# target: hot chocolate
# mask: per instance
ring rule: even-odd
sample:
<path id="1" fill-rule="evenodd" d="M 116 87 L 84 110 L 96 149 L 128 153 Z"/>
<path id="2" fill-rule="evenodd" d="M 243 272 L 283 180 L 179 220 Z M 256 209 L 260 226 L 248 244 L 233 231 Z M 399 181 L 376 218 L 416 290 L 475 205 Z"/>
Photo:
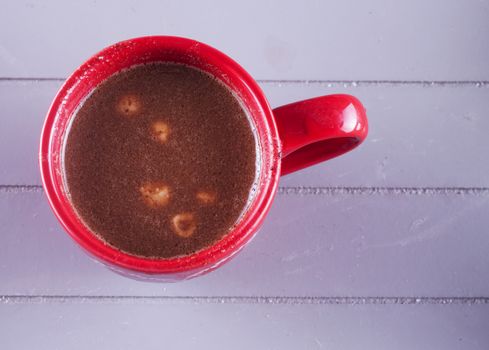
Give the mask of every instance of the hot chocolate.
<path id="1" fill-rule="evenodd" d="M 211 245 L 225 235 L 234 225 L 247 206 L 256 175 L 256 141 L 247 113 L 233 94 L 226 86 L 206 73 L 186 65 L 169 63 L 153 63 L 133 67 L 114 75 L 98 86 L 80 106 L 67 133 L 64 155 L 66 187 L 77 214 L 92 232 L 108 244 L 129 254 L 153 258 L 166 258 L 187 255 Z"/>

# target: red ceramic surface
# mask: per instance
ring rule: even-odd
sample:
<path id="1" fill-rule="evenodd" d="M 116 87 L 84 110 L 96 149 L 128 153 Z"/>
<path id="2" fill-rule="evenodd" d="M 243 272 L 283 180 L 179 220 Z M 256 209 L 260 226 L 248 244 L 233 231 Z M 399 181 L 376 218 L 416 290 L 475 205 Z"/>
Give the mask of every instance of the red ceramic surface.
<path id="1" fill-rule="evenodd" d="M 118 43 L 99 52 L 77 69 L 66 81 L 55 98 L 48 112 L 41 136 L 40 163 L 43 185 L 53 211 L 66 230 L 85 250 L 117 271 L 122 271 L 130 275 L 155 275 L 165 280 L 179 280 L 199 275 L 215 268 L 237 253 L 256 233 L 268 211 L 275 195 L 279 176 L 331 158 L 353 149 L 364 140 L 367 134 L 367 121 L 364 108 L 356 98 L 348 95 L 331 95 L 298 102 L 272 110 L 259 86 L 245 70 L 229 57 L 207 45 L 189 39 L 165 36 L 154 36 L 133 39 Z M 248 209 L 234 229 L 214 245 L 191 255 L 168 259 L 149 259 L 126 254 L 106 244 L 94 235 L 76 215 L 65 190 L 62 161 L 63 142 L 70 122 L 77 107 L 96 86 L 113 74 L 128 67 L 155 61 L 165 61 L 178 62 L 194 66 L 210 73 L 227 85 L 242 101 L 248 110 L 257 130 L 261 160 L 257 190 Z"/>

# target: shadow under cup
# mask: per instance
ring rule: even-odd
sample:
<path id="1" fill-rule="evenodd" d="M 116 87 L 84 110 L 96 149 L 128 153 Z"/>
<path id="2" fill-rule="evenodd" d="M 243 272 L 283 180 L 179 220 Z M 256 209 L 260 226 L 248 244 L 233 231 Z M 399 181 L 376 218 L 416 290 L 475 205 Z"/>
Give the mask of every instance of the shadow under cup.
<path id="1" fill-rule="evenodd" d="M 271 109 L 263 93 L 257 84 L 246 71 L 226 55 L 206 45 L 189 39 L 159 36 L 139 38 L 118 43 L 103 50 L 91 58 L 76 70 L 66 81 L 55 98 L 48 112 L 41 136 L 40 159 L 41 172 L 44 188 L 53 211 L 71 237 L 89 253 L 116 271 L 131 276 L 145 279 L 166 280 L 179 280 L 196 276 L 216 268 L 235 254 L 253 237 L 267 213 L 275 194 L 280 172 L 280 142 Z M 257 140 L 257 177 L 250 202 L 241 217 L 232 230 L 211 246 L 190 255 L 165 259 L 154 259 L 139 257 L 122 252 L 108 245 L 90 231 L 77 215 L 69 199 L 66 189 L 63 168 L 63 146 L 70 123 L 78 107 L 95 88 L 113 74 L 132 66 L 152 62 L 175 62 L 195 67 L 209 73 L 227 86 L 241 102 L 252 122 Z"/>

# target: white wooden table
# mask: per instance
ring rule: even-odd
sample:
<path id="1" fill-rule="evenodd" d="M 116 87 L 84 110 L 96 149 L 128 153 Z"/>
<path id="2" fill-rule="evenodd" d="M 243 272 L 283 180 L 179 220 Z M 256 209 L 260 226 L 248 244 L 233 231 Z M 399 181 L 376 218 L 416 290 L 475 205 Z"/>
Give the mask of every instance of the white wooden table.
<path id="1" fill-rule="evenodd" d="M 3 1 L 0 5 L 0 349 L 9 349 L 381 349 L 489 349 L 489 41 L 489 0 L 403 1 L 185 1 L 30 1 Z M 46 110 L 65 77 L 84 60 L 103 47 L 122 39 L 151 34 L 181 35 L 209 43 L 236 59 L 257 78 L 274 106 L 317 95 L 341 92 L 357 95 L 367 106 L 371 130 L 367 142 L 350 154 L 282 179 L 279 194 L 261 233 L 236 259 L 212 274 L 180 284 L 140 283 L 115 274 L 89 259 L 62 230 L 50 210 L 41 187 L 37 163 L 38 139 Z"/>

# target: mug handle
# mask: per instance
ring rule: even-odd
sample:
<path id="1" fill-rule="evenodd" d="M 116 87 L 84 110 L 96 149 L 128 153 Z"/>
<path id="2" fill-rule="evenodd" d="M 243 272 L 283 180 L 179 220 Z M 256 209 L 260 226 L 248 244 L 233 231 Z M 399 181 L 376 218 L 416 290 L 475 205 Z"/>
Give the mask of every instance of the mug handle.
<path id="1" fill-rule="evenodd" d="M 359 100 L 351 95 L 341 94 L 336 94 L 309 99 L 282 106 L 273 110 L 274 115 L 282 145 L 282 168 L 281 175 L 285 175 L 290 173 L 340 155 L 351 150 L 364 141 L 368 132 L 368 124 L 365 109 Z"/>

